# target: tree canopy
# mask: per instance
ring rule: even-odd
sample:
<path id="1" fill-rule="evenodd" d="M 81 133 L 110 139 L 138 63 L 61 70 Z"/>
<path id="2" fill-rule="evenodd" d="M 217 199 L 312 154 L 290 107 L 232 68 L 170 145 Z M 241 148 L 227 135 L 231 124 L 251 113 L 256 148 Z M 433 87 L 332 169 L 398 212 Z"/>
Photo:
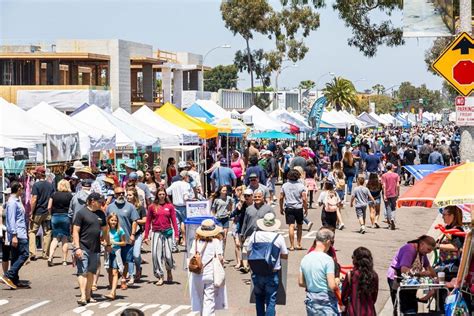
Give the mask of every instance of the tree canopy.
<path id="1" fill-rule="evenodd" d="M 348 110 L 350 111 L 358 106 L 357 99 L 357 93 L 355 88 L 353 84 L 350 80 L 340 77 L 335 77 L 331 82 L 327 83 L 323 91 L 324 94 L 327 99 L 328 103 L 337 110 Z"/>
<path id="2" fill-rule="evenodd" d="M 238 73 L 238 68 L 234 65 L 219 65 L 204 73 L 204 90 L 207 91 L 217 92 L 220 89 L 231 89 L 237 87 Z"/>

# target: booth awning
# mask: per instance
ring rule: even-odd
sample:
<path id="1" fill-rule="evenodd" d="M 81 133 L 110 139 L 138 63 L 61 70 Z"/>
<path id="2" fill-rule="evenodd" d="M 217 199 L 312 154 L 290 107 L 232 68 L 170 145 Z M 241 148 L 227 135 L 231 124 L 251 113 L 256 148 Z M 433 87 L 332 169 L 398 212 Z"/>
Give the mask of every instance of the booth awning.
<path id="1" fill-rule="evenodd" d="M 166 103 L 160 108 L 154 112 L 170 122 L 178 126 L 194 132 L 198 134 L 200 138 L 206 139 L 213 138 L 217 137 L 218 133 L 217 128 L 198 119 L 192 117 L 180 110 L 170 103 Z"/>
<path id="2" fill-rule="evenodd" d="M 202 108 L 201 106 L 196 103 L 194 103 L 183 112 L 195 118 L 201 119 L 207 123 L 211 123 L 214 119 L 215 116 Z"/>

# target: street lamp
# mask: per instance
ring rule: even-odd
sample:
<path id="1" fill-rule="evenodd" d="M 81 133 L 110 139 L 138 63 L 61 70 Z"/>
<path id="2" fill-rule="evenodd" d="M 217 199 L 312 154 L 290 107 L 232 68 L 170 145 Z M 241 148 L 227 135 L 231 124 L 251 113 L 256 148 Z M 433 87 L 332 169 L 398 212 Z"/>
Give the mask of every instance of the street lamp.
<path id="1" fill-rule="evenodd" d="M 204 66 L 205 60 L 208 54 L 209 54 L 215 50 L 221 48 L 231 48 L 231 45 L 229 44 L 224 44 L 215 47 L 211 49 L 204 54 L 201 66 L 201 99 L 203 98 L 204 86 Z"/>
<path id="2" fill-rule="evenodd" d="M 315 85 L 316 91 L 316 97 L 320 97 L 318 95 L 318 89 L 319 81 L 324 77 L 328 75 L 332 77 L 335 77 L 335 73 L 333 72 L 329 72 L 325 73 L 318 78 Z"/>
<path id="3" fill-rule="evenodd" d="M 276 105 L 278 102 L 278 80 L 279 76 L 283 70 L 284 70 L 291 67 L 293 68 L 297 68 L 299 66 L 295 63 L 293 63 L 293 64 L 285 66 L 284 67 L 279 69 L 276 74 L 275 79 L 275 87 L 274 110 L 276 106 Z"/>

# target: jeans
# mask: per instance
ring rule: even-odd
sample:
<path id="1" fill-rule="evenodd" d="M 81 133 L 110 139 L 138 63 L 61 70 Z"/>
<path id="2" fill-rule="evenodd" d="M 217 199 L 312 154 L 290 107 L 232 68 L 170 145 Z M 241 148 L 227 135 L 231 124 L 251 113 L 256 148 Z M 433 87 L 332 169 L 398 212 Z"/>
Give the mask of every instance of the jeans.
<path id="1" fill-rule="evenodd" d="M 391 220 L 395 221 L 395 217 L 396 207 L 397 197 L 388 197 L 390 198 L 385 198 L 385 206 L 386 218 L 390 223 L 390 219 Z"/>
<path id="2" fill-rule="evenodd" d="M 278 272 L 275 272 L 268 276 L 252 274 L 252 280 L 254 287 L 254 292 L 256 300 L 256 312 L 257 316 L 274 316 L 276 313 L 276 305 L 277 293 L 279 285 L 279 277 Z"/>
<path id="3" fill-rule="evenodd" d="M 346 175 L 347 191 L 347 195 L 351 195 L 352 191 L 353 182 L 354 178 L 354 175 Z"/>
<path id="4" fill-rule="evenodd" d="M 18 239 L 18 243 L 17 247 L 11 246 L 11 265 L 9 270 L 4 275 L 14 282 L 12 283 L 18 284 L 19 280 L 19 271 L 27 260 L 29 256 L 29 244 L 27 239 Z"/>
<path id="5" fill-rule="evenodd" d="M 141 269 L 141 264 L 142 260 L 141 255 L 141 248 L 143 240 L 143 233 L 136 236 L 136 238 L 133 247 L 133 263 L 135 264 L 129 264 L 128 268 L 128 272 L 131 276 L 135 277 L 138 270 L 139 273 Z"/>

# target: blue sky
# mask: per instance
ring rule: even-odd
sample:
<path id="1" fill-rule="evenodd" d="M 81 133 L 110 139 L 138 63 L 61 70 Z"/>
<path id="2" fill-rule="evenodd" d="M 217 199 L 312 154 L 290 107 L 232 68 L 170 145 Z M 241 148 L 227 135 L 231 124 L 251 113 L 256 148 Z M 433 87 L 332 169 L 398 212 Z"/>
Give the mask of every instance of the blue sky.
<path id="1" fill-rule="evenodd" d="M 157 49 L 173 51 L 186 51 L 203 54 L 213 47 L 223 44 L 231 44 L 231 49 L 218 49 L 207 56 L 206 65 L 231 64 L 235 51 L 244 48 L 246 42 L 239 36 L 234 36 L 224 26 L 219 9 L 220 0 L 46 0 L 0 0 L 0 44 L 52 42 L 58 38 L 93 39 L 118 38 L 151 44 Z M 298 62 L 298 67 L 285 69 L 280 76 L 278 84 L 280 88 L 292 88 L 297 86 L 301 80 L 310 79 L 316 81 L 323 74 L 331 72 L 354 81 L 359 91 L 368 88 L 379 82 L 387 88 L 407 80 L 417 85 L 425 83 L 430 89 L 440 89 L 442 80 L 427 71 L 424 59 L 424 53 L 431 45 L 433 39 L 425 38 L 408 38 L 404 46 L 393 48 L 381 47 L 374 58 L 364 57 L 358 50 L 347 45 L 347 39 L 351 34 L 331 7 L 329 0 L 326 8 L 319 10 L 321 17 L 321 26 L 306 39 L 309 51 L 304 60 Z M 272 43 L 261 36 L 251 42 L 251 48 L 272 49 Z M 245 88 L 251 85 L 248 76 L 244 75 L 238 85 Z M 402 21 L 401 13 L 391 17 L 394 24 L 401 25 Z M 318 88 L 330 80 L 330 76 L 324 76 L 319 80 Z M 271 0 L 272 4 L 278 5 L 278 1 Z"/>

